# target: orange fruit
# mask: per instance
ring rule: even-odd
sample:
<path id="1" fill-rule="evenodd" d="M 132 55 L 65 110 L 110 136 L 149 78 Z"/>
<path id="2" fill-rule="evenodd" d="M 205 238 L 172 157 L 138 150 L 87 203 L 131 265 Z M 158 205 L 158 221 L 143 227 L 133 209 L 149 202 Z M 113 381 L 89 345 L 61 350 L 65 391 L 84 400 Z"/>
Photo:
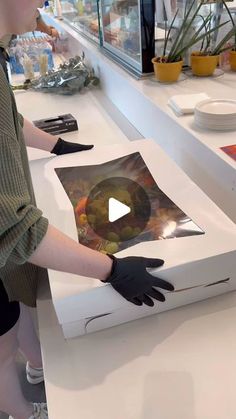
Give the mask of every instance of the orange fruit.
<path id="1" fill-rule="evenodd" d="M 77 203 L 75 210 L 75 211 L 78 216 L 83 213 L 85 212 L 85 208 L 87 203 L 88 198 L 86 197 L 82 197 L 82 199 L 81 197 Z"/>
<path id="2" fill-rule="evenodd" d="M 87 224 L 87 217 L 85 213 L 81 213 L 83 214 L 80 214 L 79 219 L 80 226 L 81 224 L 82 226 L 86 224 Z"/>

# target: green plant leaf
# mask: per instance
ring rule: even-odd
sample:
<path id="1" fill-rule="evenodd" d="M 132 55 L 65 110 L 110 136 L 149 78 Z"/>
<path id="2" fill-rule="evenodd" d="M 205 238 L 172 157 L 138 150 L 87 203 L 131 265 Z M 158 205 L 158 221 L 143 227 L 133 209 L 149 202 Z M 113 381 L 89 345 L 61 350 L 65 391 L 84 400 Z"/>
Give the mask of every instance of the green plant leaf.
<path id="1" fill-rule="evenodd" d="M 221 51 L 224 46 L 229 39 L 233 37 L 236 33 L 236 26 L 234 26 L 224 37 L 215 47 L 211 54 L 212 55 L 218 55 Z M 229 22 L 228 20 L 227 24 Z"/>
<path id="2" fill-rule="evenodd" d="M 232 26 L 235 27 L 235 23 L 232 15 L 225 1 L 226 0 L 222 0 L 224 6 L 229 16 L 232 23 Z M 235 39 L 234 44 L 236 44 L 236 34 L 235 32 L 234 41 Z"/>
<path id="3" fill-rule="evenodd" d="M 177 56 L 181 56 L 186 50 L 190 48 L 198 42 L 202 40 L 206 35 L 205 32 L 204 34 L 198 37 L 194 36 L 183 48 L 182 50 L 179 50 L 173 58 L 173 61 L 175 61 Z M 207 32 L 208 36 L 211 32 L 212 33 L 221 27 L 222 27 L 228 23 L 230 22 L 228 21 L 223 23 L 222 23 L 211 29 Z M 199 33 L 199 30 L 196 32 Z M 211 55 L 214 55 L 212 52 Z"/>
<path id="4" fill-rule="evenodd" d="M 174 23 L 176 19 L 179 9 L 178 8 L 174 16 L 174 17 L 171 22 L 170 26 L 168 30 L 167 37 L 166 34 L 166 27 L 165 30 L 165 38 L 163 52 L 163 54 L 164 58 L 166 54 L 166 50 L 170 35 L 172 28 L 173 30 Z"/>
<path id="5" fill-rule="evenodd" d="M 176 51 L 182 43 L 189 30 L 189 29 L 192 25 L 192 24 L 202 5 L 202 2 L 200 2 L 197 8 L 192 17 L 188 22 L 188 19 L 190 14 L 195 3 L 195 0 L 193 0 L 184 18 L 181 26 L 180 26 L 178 34 L 173 44 L 168 56 L 169 57 L 173 56 L 175 54 L 176 56 Z"/>
<path id="6" fill-rule="evenodd" d="M 235 26 L 234 20 L 230 11 L 225 1 L 223 0 L 221 0 L 229 16 L 232 23 L 232 26 Z"/>
<path id="7" fill-rule="evenodd" d="M 206 36 L 202 39 L 202 43 L 200 48 L 200 52 L 201 50 L 202 52 L 204 45 L 206 39 L 206 46 L 204 50 L 205 52 L 208 48 L 210 43 L 210 36 L 209 36 L 207 31 L 211 28 L 210 27 L 211 20 L 213 16 L 212 12 L 211 11 L 205 19 L 202 15 L 198 15 L 195 17 L 199 17 L 198 16 L 202 19 L 202 26 L 200 27 L 200 31 L 197 32 L 200 33 L 202 29 L 205 29 L 205 34 Z M 209 29 L 208 27 L 209 25 Z"/>
<path id="8" fill-rule="evenodd" d="M 211 34 L 217 31 L 222 27 L 231 21 L 233 26 L 233 27 L 214 48 L 213 51 L 209 52 L 209 55 L 217 55 L 222 52 L 231 48 L 232 47 L 225 47 L 226 42 L 233 36 L 235 37 L 234 47 L 236 44 L 236 26 L 229 9 L 224 0 L 220 0 L 224 5 L 231 19 L 212 28 L 211 25 L 212 18 L 214 17 L 212 12 L 209 13 L 206 18 L 199 14 L 199 10 L 204 3 L 201 0 L 191 18 L 190 15 L 197 0 L 193 0 L 188 9 L 187 6 L 187 2 L 185 5 L 184 18 L 169 52 L 167 57 L 166 62 L 174 62 L 180 60 L 183 54 L 194 45 L 201 41 L 202 41 L 201 48 L 201 52 L 203 49 L 203 54 L 207 53 L 211 42 Z M 172 29 L 174 29 L 174 24 L 179 10 L 177 10 L 166 34 L 167 28 L 165 28 L 165 38 L 163 50 L 163 56 L 165 56 Z M 188 39 L 189 30 L 198 15 L 203 21 L 192 37 Z M 205 33 L 202 33 L 203 29 Z"/>
<path id="9" fill-rule="evenodd" d="M 232 50 L 235 46 L 234 45 L 232 46 L 233 45 L 226 47 L 220 50 L 220 54 L 225 51 Z"/>

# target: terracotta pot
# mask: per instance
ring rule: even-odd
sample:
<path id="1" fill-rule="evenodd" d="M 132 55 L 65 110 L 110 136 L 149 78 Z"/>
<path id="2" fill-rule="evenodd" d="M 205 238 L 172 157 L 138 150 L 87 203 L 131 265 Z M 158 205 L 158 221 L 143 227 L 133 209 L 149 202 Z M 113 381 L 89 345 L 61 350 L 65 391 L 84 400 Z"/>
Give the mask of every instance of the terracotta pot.
<path id="1" fill-rule="evenodd" d="M 160 57 L 156 57 L 152 59 L 152 64 L 153 62 L 155 76 L 158 81 L 163 82 L 176 82 L 178 79 L 182 69 L 183 62 L 182 60 L 177 62 L 167 63 L 162 63 L 158 61 Z"/>
<path id="2" fill-rule="evenodd" d="M 229 53 L 229 57 L 230 67 L 232 71 L 236 71 L 236 51 L 231 50 Z"/>
<path id="3" fill-rule="evenodd" d="M 214 56 L 206 55 L 208 56 L 201 55 L 197 55 L 197 53 L 193 53 L 191 56 L 191 65 L 192 73 L 197 76 L 211 76 L 214 72 L 216 68 L 218 63 L 219 57 L 218 55 Z"/>

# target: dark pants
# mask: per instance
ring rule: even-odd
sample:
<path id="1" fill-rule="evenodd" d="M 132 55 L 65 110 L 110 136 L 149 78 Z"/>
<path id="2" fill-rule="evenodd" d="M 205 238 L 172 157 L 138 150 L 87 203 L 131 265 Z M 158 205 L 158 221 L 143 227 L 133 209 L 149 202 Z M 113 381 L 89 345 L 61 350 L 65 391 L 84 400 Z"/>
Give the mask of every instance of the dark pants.
<path id="1" fill-rule="evenodd" d="M 19 318 L 20 312 L 20 307 L 19 302 L 9 302 L 9 300 L 7 294 L 3 285 L 2 281 L 0 279 L 0 336 L 6 333 L 7 332 L 15 325 Z"/>

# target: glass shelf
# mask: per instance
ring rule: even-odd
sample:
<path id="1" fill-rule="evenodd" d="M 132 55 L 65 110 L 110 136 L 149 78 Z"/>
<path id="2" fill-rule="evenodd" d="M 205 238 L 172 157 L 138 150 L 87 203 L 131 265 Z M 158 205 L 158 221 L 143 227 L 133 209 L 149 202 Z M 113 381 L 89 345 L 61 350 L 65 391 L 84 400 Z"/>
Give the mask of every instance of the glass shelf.
<path id="1" fill-rule="evenodd" d="M 99 36 L 98 23 L 98 17 L 97 0 L 61 0 L 63 16 L 69 25 L 80 32 L 84 35 L 97 42 L 100 42 Z"/>
<path id="2" fill-rule="evenodd" d="M 137 75 L 139 76 L 145 73 L 153 72 L 151 61 L 154 55 L 154 25 L 155 5 L 153 0 L 101 0 L 100 5 L 101 30 L 104 48 L 114 59 L 123 64 Z"/>

